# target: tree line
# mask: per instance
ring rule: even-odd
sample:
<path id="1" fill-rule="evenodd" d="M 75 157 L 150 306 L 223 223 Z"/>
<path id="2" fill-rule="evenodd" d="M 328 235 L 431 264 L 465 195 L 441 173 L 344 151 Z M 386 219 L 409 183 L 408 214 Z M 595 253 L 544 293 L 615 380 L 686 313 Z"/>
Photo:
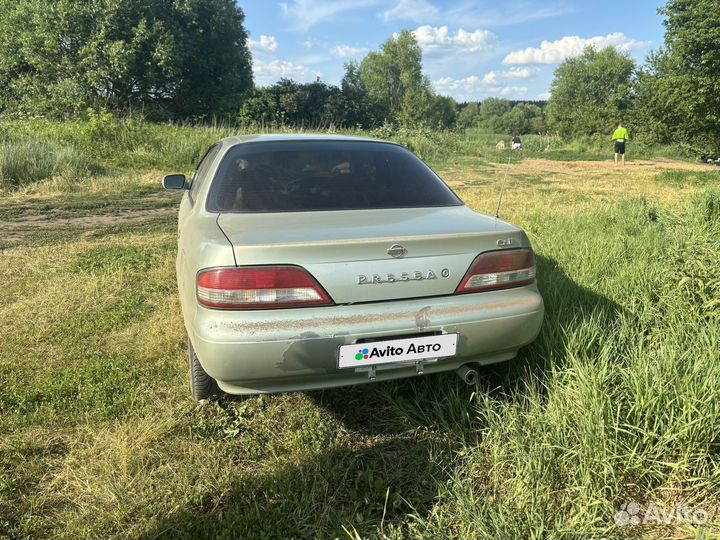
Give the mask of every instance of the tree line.
<path id="1" fill-rule="evenodd" d="M 659 11 L 664 17 L 665 34 L 664 44 L 659 50 L 651 52 L 644 64 L 638 66 L 630 56 L 611 47 L 600 51 L 588 48 L 581 56 L 565 60 L 556 70 L 546 111 L 549 125 L 568 137 L 606 134 L 619 121 L 630 127 L 631 137 L 649 144 L 663 144 L 684 145 L 697 155 L 720 153 L 720 18 L 716 16 L 720 9 L 720 0 L 671 0 Z"/>
<path id="2" fill-rule="evenodd" d="M 412 33 L 406 30 L 394 35 L 360 62 L 349 62 L 339 86 L 323 82 L 299 83 L 285 78 L 268 87 L 255 87 L 252 76 L 252 62 L 242 10 L 234 0 L 88 0 L 80 3 L 75 0 L 0 0 L 0 114 L 7 116 L 77 117 L 89 110 L 141 115 L 150 120 L 223 118 L 260 126 L 351 127 L 370 128 L 388 124 L 407 127 L 462 128 L 476 127 L 495 132 L 517 134 L 553 131 L 567 137 L 605 135 L 617 121 L 624 121 L 636 138 L 648 143 L 685 144 L 700 152 L 720 152 L 720 18 L 711 15 L 720 12 L 720 0 L 669 0 L 661 10 L 666 30 L 664 44 L 639 67 L 628 54 L 611 47 L 599 51 L 588 47 L 580 57 L 568 58 L 556 70 L 547 107 L 544 102 L 516 102 L 495 98 L 460 104 L 435 92 L 422 69 L 422 51 Z"/>

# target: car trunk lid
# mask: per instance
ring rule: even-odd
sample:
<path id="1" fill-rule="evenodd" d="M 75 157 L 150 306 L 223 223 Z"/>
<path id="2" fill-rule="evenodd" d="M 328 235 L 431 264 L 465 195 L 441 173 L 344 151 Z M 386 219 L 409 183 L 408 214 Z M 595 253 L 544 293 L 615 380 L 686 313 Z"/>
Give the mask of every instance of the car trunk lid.
<path id="1" fill-rule="evenodd" d="M 355 303 L 452 294 L 474 259 L 481 252 L 502 248 L 529 246 L 527 239 L 521 230 L 500 220 L 479 214 L 464 206 L 451 207 L 284 213 L 223 213 L 218 216 L 218 225 L 232 243 L 237 265 L 298 265 L 309 271 L 325 289 L 336 303 Z"/>

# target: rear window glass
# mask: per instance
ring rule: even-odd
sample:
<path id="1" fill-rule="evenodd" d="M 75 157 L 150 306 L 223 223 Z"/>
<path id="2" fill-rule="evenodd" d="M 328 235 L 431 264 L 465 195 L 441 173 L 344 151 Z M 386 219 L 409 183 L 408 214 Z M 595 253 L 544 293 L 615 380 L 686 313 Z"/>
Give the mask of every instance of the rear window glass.
<path id="1" fill-rule="evenodd" d="M 453 206 L 463 204 L 454 194 L 423 162 L 406 149 L 392 144 L 367 142 L 319 141 L 287 142 L 242 143 L 230 149 L 221 163 L 210 190 L 207 205 L 209 211 L 232 212 L 277 212 Z"/>

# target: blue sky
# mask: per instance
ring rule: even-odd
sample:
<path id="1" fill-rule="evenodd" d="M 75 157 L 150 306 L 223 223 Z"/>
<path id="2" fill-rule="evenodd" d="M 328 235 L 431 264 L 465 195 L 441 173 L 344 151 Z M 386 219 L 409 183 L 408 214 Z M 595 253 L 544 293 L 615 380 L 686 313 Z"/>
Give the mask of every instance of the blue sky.
<path id="1" fill-rule="evenodd" d="M 492 96 L 513 99 L 546 99 L 555 68 L 565 58 L 577 54 L 588 44 L 599 46 L 614 45 L 628 52 L 641 64 L 650 51 L 662 45 L 663 37 L 662 17 L 657 14 L 657 8 L 664 4 L 662 0 L 549 1 L 531 0 L 461 0 L 456 2 L 435 0 L 287 0 L 283 2 L 252 0 L 238 2 L 245 12 L 256 84 L 268 86 L 284 76 L 302 82 L 314 81 L 318 76 L 329 84 L 338 84 L 344 73 L 344 63 L 353 59 L 360 61 L 370 51 L 375 50 L 394 33 L 405 28 L 413 31 L 423 50 L 423 68 L 438 93 L 451 96 L 460 101 L 479 100 Z"/>

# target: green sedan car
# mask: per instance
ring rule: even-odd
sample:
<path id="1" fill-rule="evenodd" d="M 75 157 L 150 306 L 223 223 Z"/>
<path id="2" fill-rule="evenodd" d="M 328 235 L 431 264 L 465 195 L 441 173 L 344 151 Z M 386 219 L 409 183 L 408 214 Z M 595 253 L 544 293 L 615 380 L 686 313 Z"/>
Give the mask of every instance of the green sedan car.
<path id="1" fill-rule="evenodd" d="M 543 317 L 543 302 L 535 282 L 535 258 L 527 237 L 520 228 L 469 209 L 437 175 L 410 151 L 394 143 L 356 137 L 269 135 L 225 138 L 209 149 L 190 182 L 182 175 L 168 175 L 162 182 L 166 189 L 185 190 L 179 210 L 177 276 L 183 319 L 189 338 L 189 356 L 192 396 L 199 400 L 226 393 L 247 394 L 327 388 L 455 370 L 467 384 L 475 383 L 478 365 L 507 361 L 538 335 Z"/>

